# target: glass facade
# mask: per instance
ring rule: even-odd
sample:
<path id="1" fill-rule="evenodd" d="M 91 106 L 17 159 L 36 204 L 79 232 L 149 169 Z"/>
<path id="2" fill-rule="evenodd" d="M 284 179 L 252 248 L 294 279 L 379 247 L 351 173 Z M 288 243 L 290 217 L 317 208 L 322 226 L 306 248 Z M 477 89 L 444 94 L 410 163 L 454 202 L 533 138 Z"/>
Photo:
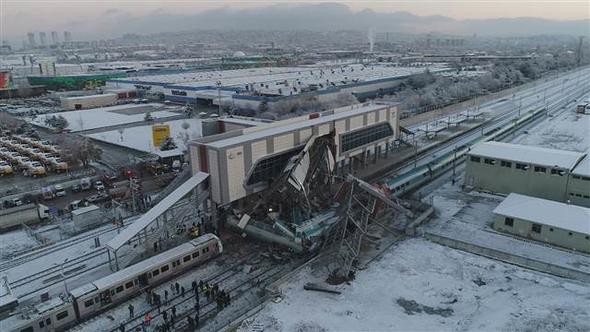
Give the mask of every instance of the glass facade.
<path id="1" fill-rule="evenodd" d="M 385 138 L 393 136 L 394 132 L 390 124 L 386 122 L 384 122 L 357 130 L 352 132 L 346 133 L 341 136 L 341 151 L 344 152 L 350 151 L 362 146 L 378 141 Z"/>
<path id="2" fill-rule="evenodd" d="M 286 166 L 289 159 L 299 153 L 303 148 L 303 146 L 273 155 L 260 160 L 256 164 L 246 183 L 249 185 L 253 185 L 257 183 L 262 182 L 270 181 L 278 176 L 283 170 Z"/>

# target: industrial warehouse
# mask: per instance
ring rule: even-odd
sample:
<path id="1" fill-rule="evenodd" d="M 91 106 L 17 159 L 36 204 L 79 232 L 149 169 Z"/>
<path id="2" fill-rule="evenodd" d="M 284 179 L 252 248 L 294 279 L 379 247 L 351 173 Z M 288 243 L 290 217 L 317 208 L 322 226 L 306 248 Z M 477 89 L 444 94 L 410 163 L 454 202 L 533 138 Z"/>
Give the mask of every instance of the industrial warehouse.
<path id="1" fill-rule="evenodd" d="M 590 179 L 588 168 L 590 156 L 586 153 L 559 150 L 496 142 L 486 142 L 475 146 L 469 151 L 466 166 L 465 185 L 490 192 L 503 194 L 516 193 L 557 201 L 564 202 L 590 207 Z"/>
<path id="2" fill-rule="evenodd" d="M 494 229 L 526 238 L 544 242 L 573 250 L 590 253 L 590 209 L 582 207 L 511 193 L 493 211 L 496 215 L 493 227 Z"/>
<path id="3" fill-rule="evenodd" d="M 283 100 L 301 100 L 307 97 L 317 97 L 321 101 L 333 100 L 343 93 L 351 93 L 360 99 L 392 92 L 404 79 L 427 70 L 436 73 L 450 70 L 443 64 L 422 64 L 412 67 L 403 67 L 391 64 L 387 65 L 375 64 L 368 65 L 360 64 L 326 67 L 313 66 L 307 67 L 277 67 L 212 71 L 142 77 L 136 80 L 124 79 L 115 79 L 107 81 L 107 88 L 134 88 L 162 94 L 166 100 L 185 103 L 223 104 L 238 108 L 258 110 L 263 102 L 270 107 Z"/>

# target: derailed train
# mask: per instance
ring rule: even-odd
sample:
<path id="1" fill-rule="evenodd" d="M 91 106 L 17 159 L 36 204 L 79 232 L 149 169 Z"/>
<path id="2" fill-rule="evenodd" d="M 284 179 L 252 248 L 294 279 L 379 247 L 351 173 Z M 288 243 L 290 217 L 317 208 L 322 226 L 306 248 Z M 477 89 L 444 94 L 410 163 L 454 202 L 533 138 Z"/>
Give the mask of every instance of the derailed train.
<path id="1" fill-rule="evenodd" d="M 514 130 L 532 121 L 546 111 L 542 109 L 528 112 L 517 119 L 502 127 L 496 127 L 485 133 L 485 135 L 475 141 L 459 147 L 455 150 L 448 153 L 438 158 L 434 161 L 426 165 L 417 168 L 405 174 L 387 180 L 381 185 L 391 194 L 397 196 L 401 196 L 410 192 L 427 182 L 441 175 L 453 167 L 453 163 L 465 157 L 472 147 L 478 143 L 496 140 L 504 138 Z"/>
<path id="2" fill-rule="evenodd" d="M 206 234 L 200 237 L 97 280 L 75 289 L 69 292 L 69 298 L 66 302 L 58 298 L 41 304 L 35 311 L 28 314 L 20 314 L 15 324 L 11 324 L 4 321 L 2 325 L 14 325 L 9 327 L 11 331 L 22 332 L 61 331 L 71 327 L 140 293 L 147 288 L 155 286 L 199 264 L 209 260 L 222 253 L 223 247 L 219 238 L 212 234 Z"/>

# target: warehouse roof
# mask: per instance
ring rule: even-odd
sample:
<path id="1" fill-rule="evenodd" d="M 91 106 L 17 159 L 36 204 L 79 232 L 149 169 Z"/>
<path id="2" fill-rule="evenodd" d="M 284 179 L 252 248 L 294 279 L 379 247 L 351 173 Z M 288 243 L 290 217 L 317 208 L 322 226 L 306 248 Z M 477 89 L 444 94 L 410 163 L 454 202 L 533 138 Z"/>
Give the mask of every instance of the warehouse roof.
<path id="1" fill-rule="evenodd" d="M 147 227 L 155 220 L 174 205 L 183 197 L 209 177 L 208 173 L 199 172 L 190 178 L 148 211 L 131 224 L 115 237 L 106 244 L 107 247 L 115 251 L 117 250 L 134 237 L 141 231 Z"/>
<path id="2" fill-rule="evenodd" d="M 583 158 L 584 154 L 579 152 L 568 151 L 544 148 L 540 147 L 497 142 L 485 142 L 479 144 L 472 148 L 469 154 L 478 156 L 494 158 L 551 167 L 555 166 L 570 170 Z"/>
<path id="3" fill-rule="evenodd" d="M 506 199 L 495 208 L 493 212 L 500 215 L 526 220 L 532 222 L 579 233 L 590 234 L 590 209 L 584 207 L 548 200 L 511 193 Z"/>
<path id="4" fill-rule="evenodd" d="M 207 143 L 207 145 L 216 148 L 222 148 L 231 146 L 250 141 L 258 140 L 273 136 L 292 132 L 301 129 L 333 121 L 363 114 L 368 112 L 391 107 L 390 105 L 374 104 L 365 104 L 358 106 L 351 106 L 346 110 L 336 111 L 330 115 L 330 111 L 324 113 L 329 115 L 324 115 L 317 118 L 295 122 L 289 120 L 285 120 L 285 124 L 281 125 L 281 122 L 275 122 L 266 126 L 261 126 L 241 135 Z"/>

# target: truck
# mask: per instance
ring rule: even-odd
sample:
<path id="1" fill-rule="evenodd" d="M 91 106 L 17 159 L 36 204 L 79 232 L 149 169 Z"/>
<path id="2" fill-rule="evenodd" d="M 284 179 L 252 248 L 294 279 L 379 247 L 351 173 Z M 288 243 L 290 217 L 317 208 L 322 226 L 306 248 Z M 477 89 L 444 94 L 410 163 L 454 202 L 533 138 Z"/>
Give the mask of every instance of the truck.
<path id="1" fill-rule="evenodd" d="M 49 210 L 47 206 L 40 204 L 26 204 L 24 205 L 18 206 L 6 209 L 0 210 L 0 232 L 2 232 L 19 227 L 23 224 L 28 225 L 33 225 L 48 220 L 50 216 Z"/>
<path id="2" fill-rule="evenodd" d="M 48 186 L 49 187 L 42 187 L 41 190 L 42 198 L 45 200 L 50 200 L 56 197 L 54 190 L 52 187 Z"/>

